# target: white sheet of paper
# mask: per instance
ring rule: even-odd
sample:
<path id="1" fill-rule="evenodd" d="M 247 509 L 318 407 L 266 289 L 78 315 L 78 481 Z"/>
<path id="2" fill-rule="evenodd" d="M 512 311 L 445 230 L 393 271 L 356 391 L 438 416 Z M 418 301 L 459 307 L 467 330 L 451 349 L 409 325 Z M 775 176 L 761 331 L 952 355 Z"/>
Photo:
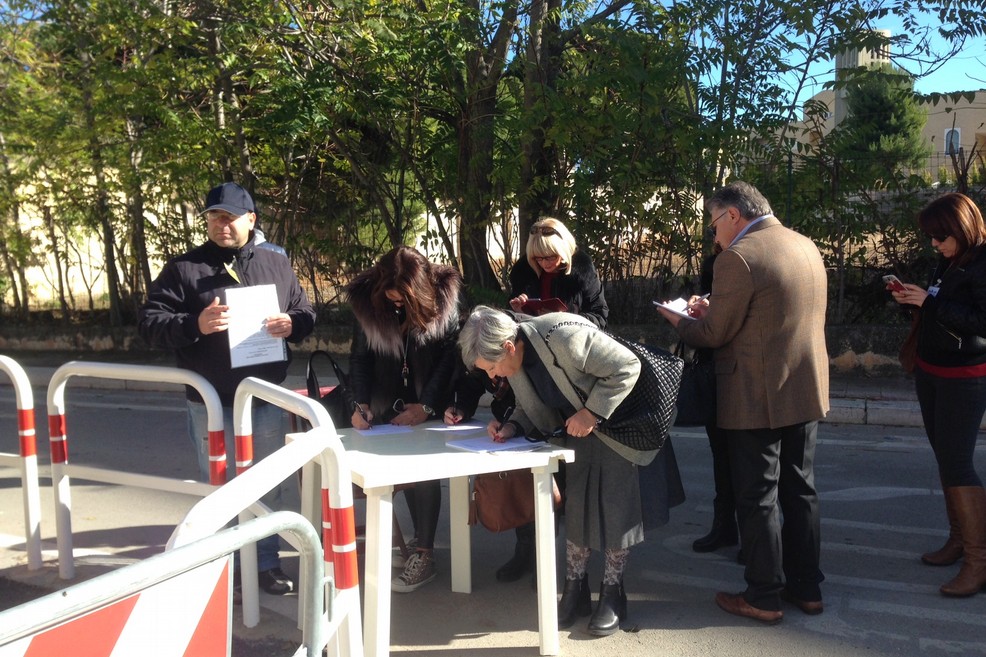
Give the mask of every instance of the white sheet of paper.
<path id="1" fill-rule="evenodd" d="M 285 339 L 272 337 L 266 330 L 265 319 L 280 312 L 275 284 L 229 288 L 225 292 L 230 317 L 228 332 L 230 351 L 231 367 L 236 368 L 245 366 L 286 360 L 287 355 Z"/>
<path id="2" fill-rule="evenodd" d="M 534 451 L 545 444 L 541 442 L 532 442 L 523 437 L 513 438 L 507 440 L 503 442 L 495 442 L 487 434 L 479 437 L 451 440 L 446 441 L 446 446 L 473 452 L 527 451 Z"/>
<path id="3" fill-rule="evenodd" d="M 435 426 L 425 428 L 429 431 L 446 432 L 458 432 L 478 430 L 485 430 L 486 426 L 480 424 L 460 423 L 462 424 Z"/>
<path id="4" fill-rule="evenodd" d="M 361 436 L 373 436 L 409 433 L 413 431 L 412 426 L 387 424 L 383 424 L 379 425 L 375 425 L 368 429 L 364 430 L 355 429 Z"/>
<path id="5" fill-rule="evenodd" d="M 662 303 L 657 301 L 652 302 L 655 306 L 664 308 L 671 311 L 675 314 L 685 318 L 693 318 L 688 313 L 688 301 L 680 297 L 674 300 Z"/>

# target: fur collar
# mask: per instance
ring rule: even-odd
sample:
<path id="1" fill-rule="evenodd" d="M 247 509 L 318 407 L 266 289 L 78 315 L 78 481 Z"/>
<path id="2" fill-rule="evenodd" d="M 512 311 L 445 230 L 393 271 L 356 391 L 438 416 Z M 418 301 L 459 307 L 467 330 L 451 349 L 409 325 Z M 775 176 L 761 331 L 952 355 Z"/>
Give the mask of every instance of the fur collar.
<path id="1" fill-rule="evenodd" d="M 372 286 L 368 270 L 358 275 L 348 287 L 348 299 L 357 321 L 366 335 L 368 345 L 371 351 L 382 355 L 400 358 L 404 350 L 401 333 L 397 330 L 396 317 L 388 314 L 378 314 L 374 311 L 370 298 Z M 437 290 L 438 315 L 425 332 L 412 327 L 410 337 L 411 344 L 418 347 L 437 340 L 447 335 L 450 330 L 458 329 L 459 319 L 459 297 L 462 287 L 462 277 L 458 270 L 449 266 L 432 264 Z"/>

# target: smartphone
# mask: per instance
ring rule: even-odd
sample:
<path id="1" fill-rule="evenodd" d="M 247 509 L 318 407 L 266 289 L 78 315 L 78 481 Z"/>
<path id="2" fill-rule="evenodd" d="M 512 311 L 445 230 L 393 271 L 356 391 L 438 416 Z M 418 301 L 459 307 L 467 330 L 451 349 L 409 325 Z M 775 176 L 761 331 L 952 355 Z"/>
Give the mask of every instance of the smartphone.
<path id="1" fill-rule="evenodd" d="M 894 275 L 885 275 L 882 277 L 883 281 L 886 285 L 890 286 L 889 289 L 896 292 L 901 292 L 905 291 L 905 288 L 901 281 Z"/>

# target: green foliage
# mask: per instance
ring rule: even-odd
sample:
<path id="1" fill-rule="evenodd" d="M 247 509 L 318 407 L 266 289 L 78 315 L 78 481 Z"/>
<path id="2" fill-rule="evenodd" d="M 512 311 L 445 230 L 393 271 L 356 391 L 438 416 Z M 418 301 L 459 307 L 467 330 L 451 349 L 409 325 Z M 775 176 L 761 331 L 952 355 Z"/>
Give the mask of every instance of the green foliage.
<path id="1" fill-rule="evenodd" d="M 692 286 L 704 248 L 701 198 L 730 177 L 746 177 L 762 185 L 790 223 L 822 243 L 842 296 L 855 289 L 851 272 L 921 261 L 908 221 L 927 195 L 928 173 L 915 176 L 914 122 L 903 88 L 887 83 L 883 102 L 857 108 L 856 117 L 882 110 L 878 134 L 862 121 L 840 141 L 801 147 L 790 162 L 794 119 L 816 66 L 843 49 L 877 43 L 867 28 L 889 14 L 904 20 L 900 42 L 925 61 L 939 61 L 916 16 L 929 13 L 954 47 L 986 29 L 979 3 L 933 0 L 861 3 L 689 0 L 673 3 L 448 0 L 442 3 L 370 0 L 304 4 L 241 0 L 207 3 L 140 0 L 16 0 L 0 14 L 0 246 L 6 271 L 23 272 L 51 253 L 57 264 L 43 264 L 45 280 L 70 279 L 88 289 L 101 277 L 118 281 L 109 303 L 137 303 L 160 262 L 205 239 L 199 214 L 205 190 L 222 180 L 235 179 L 253 190 L 268 239 L 286 246 L 303 281 L 319 304 L 336 304 L 342 284 L 397 243 L 414 243 L 436 260 L 458 264 L 480 300 L 500 303 L 497 277 L 487 275 L 487 238 L 512 254 L 534 211 L 557 213 L 568 221 L 606 279 L 617 323 L 651 316 L 643 301 Z M 27 286 L 14 276 L 6 300 Z M 981 185 L 982 171 L 971 170 L 970 181 Z"/>
<path id="2" fill-rule="evenodd" d="M 931 150 L 924 142 L 922 132 L 927 119 L 926 113 L 918 104 L 910 76 L 895 69 L 890 64 L 857 73 L 846 86 L 848 116 L 832 133 L 834 155 L 851 164 L 844 172 L 845 180 L 858 189 L 883 189 L 892 185 L 892 179 L 909 170 L 922 166 Z"/>

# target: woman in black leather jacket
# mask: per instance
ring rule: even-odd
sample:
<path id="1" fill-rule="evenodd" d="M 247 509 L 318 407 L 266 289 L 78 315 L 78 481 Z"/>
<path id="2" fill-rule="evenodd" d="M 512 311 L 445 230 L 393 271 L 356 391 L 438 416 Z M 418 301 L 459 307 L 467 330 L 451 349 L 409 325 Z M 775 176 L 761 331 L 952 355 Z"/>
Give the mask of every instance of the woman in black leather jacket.
<path id="1" fill-rule="evenodd" d="M 347 298 L 356 317 L 350 360 L 350 383 L 356 404 L 352 416 L 353 428 L 366 429 L 372 424 L 417 425 L 442 413 L 452 399 L 452 378 L 457 366 L 456 342 L 460 320 L 459 303 L 462 280 L 457 268 L 431 263 L 415 249 L 401 245 L 386 254 L 374 266 L 357 276 L 347 289 Z M 405 492 L 415 529 L 414 552 L 404 565 L 404 572 L 392 581 L 392 591 L 410 592 L 435 578 L 433 544 L 441 506 L 440 481 L 420 482 Z"/>
<path id="2" fill-rule="evenodd" d="M 965 557 L 959 574 L 939 589 L 943 595 L 958 597 L 972 596 L 986 586 L 986 492 L 974 466 L 974 452 L 979 430 L 986 408 L 986 229 L 981 212 L 971 199 L 959 193 L 948 193 L 929 203 L 918 216 L 918 223 L 942 257 L 927 290 L 911 283 L 892 295 L 899 303 L 919 307 L 920 317 L 917 332 L 917 355 L 914 376 L 925 428 L 935 455 L 945 498 L 951 533 L 942 549 L 922 555 L 922 561 L 928 565 L 947 566 Z"/>

